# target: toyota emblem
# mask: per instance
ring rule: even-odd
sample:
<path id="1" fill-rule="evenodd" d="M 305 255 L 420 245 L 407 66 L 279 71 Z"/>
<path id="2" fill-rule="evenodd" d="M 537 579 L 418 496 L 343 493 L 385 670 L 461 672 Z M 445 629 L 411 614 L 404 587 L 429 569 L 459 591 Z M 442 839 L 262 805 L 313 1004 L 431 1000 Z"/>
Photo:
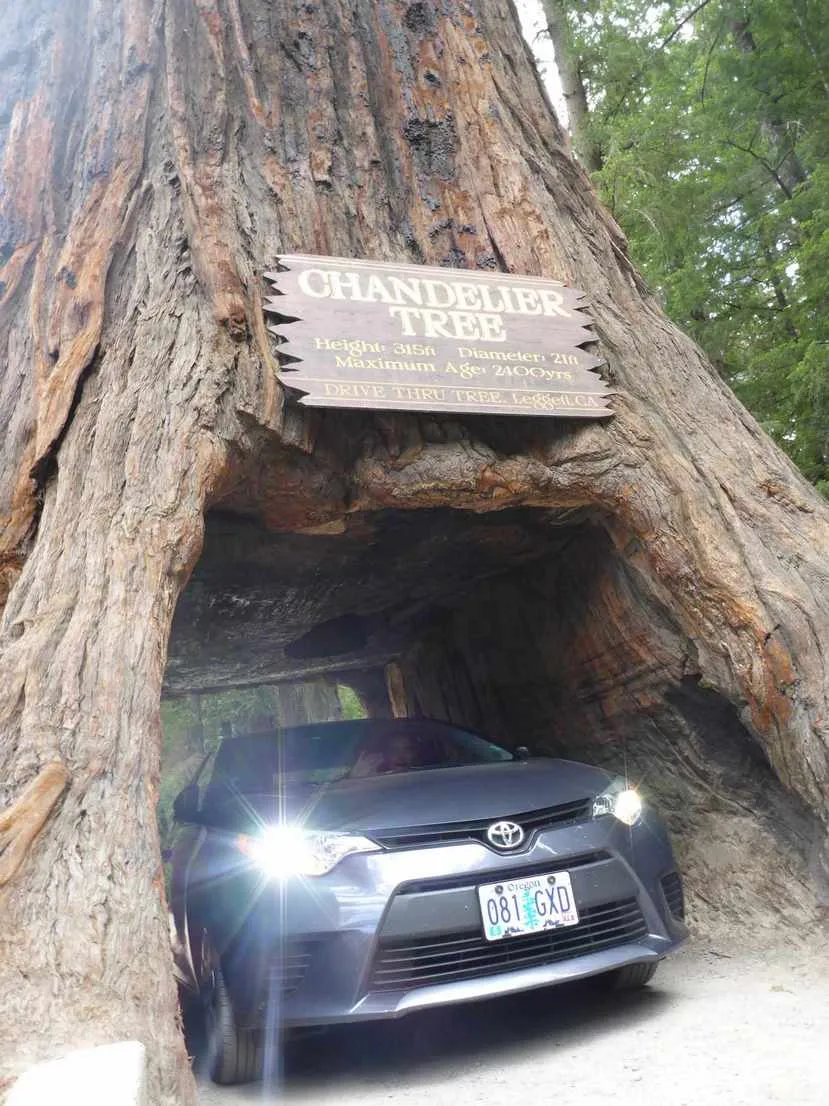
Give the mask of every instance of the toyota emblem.
<path id="1" fill-rule="evenodd" d="M 498 821 L 489 826 L 486 832 L 487 840 L 497 849 L 514 849 L 521 845 L 525 836 L 524 831 L 520 825 L 511 821 Z"/>

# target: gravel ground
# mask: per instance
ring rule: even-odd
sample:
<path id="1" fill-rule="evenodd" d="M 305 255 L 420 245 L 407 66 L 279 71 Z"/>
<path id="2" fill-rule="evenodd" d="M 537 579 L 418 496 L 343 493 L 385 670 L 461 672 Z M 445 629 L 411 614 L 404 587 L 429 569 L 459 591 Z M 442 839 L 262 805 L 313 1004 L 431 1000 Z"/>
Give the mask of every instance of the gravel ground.
<path id="1" fill-rule="evenodd" d="M 653 983 L 644 992 L 610 995 L 591 985 L 572 985 L 484 1003 L 413 1015 L 398 1022 L 334 1030 L 288 1047 L 279 1087 L 220 1088 L 201 1082 L 202 1106 L 230 1106 L 254 1101 L 371 1106 L 427 1103 L 431 1106 L 506 1106 L 566 1102 L 568 1106 L 607 1106 L 608 1100 L 626 1106 L 763 1106 L 780 1102 L 792 1106 L 826 1106 L 829 1102 L 829 957 L 824 949 L 778 949 L 749 954 L 699 940 L 662 965 Z"/>

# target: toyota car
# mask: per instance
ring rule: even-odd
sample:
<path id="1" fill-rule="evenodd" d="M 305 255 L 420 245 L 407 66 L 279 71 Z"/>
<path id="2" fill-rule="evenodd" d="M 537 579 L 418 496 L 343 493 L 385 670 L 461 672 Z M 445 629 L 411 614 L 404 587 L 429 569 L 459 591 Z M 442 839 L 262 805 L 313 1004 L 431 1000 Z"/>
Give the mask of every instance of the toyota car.
<path id="1" fill-rule="evenodd" d="M 177 836 L 172 859 L 172 906 L 179 977 L 205 1004 L 211 1076 L 220 1083 L 240 1082 L 256 1076 L 264 1042 L 288 1028 L 396 1017 L 418 1009 L 486 998 L 606 973 L 617 987 L 641 987 L 652 978 L 658 962 L 686 937 L 681 880 L 664 822 L 627 781 L 585 764 L 509 751 L 456 726 L 425 720 L 374 720 L 325 723 L 224 739 L 175 802 Z"/>

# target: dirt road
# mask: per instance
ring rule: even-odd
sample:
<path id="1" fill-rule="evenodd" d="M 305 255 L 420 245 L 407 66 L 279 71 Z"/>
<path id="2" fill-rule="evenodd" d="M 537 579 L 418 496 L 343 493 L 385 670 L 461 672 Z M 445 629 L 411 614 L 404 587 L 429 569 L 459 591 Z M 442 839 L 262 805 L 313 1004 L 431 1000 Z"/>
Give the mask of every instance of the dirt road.
<path id="1" fill-rule="evenodd" d="M 653 1106 L 766 1106 L 827 1106 L 829 1102 L 829 955 L 781 950 L 747 955 L 699 941 L 662 966 L 653 983 L 642 993 L 606 996 L 584 985 L 560 988 L 492 1002 L 416 1015 L 395 1023 L 341 1029 L 290 1047 L 279 1087 L 267 1089 L 260 1084 L 226 1090 L 202 1083 L 202 1106 L 226 1106 L 263 1101 L 356 1106 L 544 1106 L 560 1103 L 570 1106 Z"/>

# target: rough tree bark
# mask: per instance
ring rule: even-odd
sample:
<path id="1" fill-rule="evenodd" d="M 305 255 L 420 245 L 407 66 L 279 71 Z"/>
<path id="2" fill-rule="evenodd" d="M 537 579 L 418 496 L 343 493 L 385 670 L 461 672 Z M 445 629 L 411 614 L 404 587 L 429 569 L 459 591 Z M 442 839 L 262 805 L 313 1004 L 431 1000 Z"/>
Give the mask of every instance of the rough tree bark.
<path id="1" fill-rule="evenodd" d="M 685 669 L 736 706 L 782 782 L 826 819 L 829 776 L 827 696 L 829 597 L 826 506 L 746 414 L 691 342 L 667 322 L 627 259 L 625 242 L 573 161 L 536 77 L 511 4 L 501 0 L 433 4 L 390 0 L 6 0 L 0 12 L 0 521 L 0 570 L 7 594 L 0 629 L 0 1080 L 66 1047 L 136 1036 L 150 1047 L 152 1104 L 191 1102 L 195 1095 L 178 1029 L 154 811 L 159 759 L 159 698 L 175 601 L 199 555 L 206 506 L 255 506 L 270 526 L 285 530 L 322 526 L 358 510 L 438 506 L 484 511 L 514 505 L 591 511 L 654 611 L 668 612 Z M 284 406 L 260 309 L 261 271 L 291 251 L 431 262 L 544 274 L 588 290 L 615 397 L 615 418 L 605 425 L 355 416 L 297 413 Z"/>

